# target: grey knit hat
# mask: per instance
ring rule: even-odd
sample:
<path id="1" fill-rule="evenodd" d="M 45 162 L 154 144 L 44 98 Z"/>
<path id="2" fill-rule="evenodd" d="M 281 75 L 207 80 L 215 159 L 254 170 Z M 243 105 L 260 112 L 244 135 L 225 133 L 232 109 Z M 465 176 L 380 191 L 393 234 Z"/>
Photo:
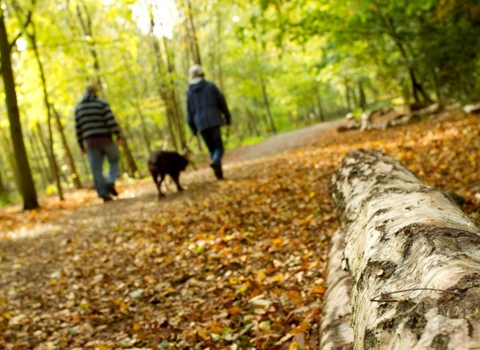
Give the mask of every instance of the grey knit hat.
<path id="1" fill-rule="evenodd" d="M 191 66 L 188 72 L 188 75 L 190 79 L 198 78 L 200 77 L 204 77 L 204 72 L 201 66 L 197 64 L 196 64 L 192 66 Z"/>

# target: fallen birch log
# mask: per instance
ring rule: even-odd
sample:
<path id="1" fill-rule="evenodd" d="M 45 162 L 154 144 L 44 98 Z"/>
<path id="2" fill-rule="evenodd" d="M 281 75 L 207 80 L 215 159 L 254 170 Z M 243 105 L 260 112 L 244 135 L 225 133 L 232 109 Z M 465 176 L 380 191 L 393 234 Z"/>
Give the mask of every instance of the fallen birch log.
<path id="1" fill-rule="evenodd" d="M 405 168 L 392 158 L 380 152 L 359 150 L 349 154 L 331 178 L 330 191 L 337 206 L 341 226 L 345 233 L 344 265 L 352 277 L 351 303 L 352 309 L 351 324 L 354 334 L 354 349 L 467 349 L 480 346 L 480 232 L 447 194 L 428 186 L 414 174 Z"/>
<path id="2" fill-rule="evenodd" d="M 341 263 L 344 249 L 344 231 L 340 229 L 334 233 L 328 257 L 328 267 L 326 280 L 327 290 L 325 295 L 320 328 L 320 349 L 325 350 L 345 350 L 353 348 L 353 331 L 350 326 L 351 312 L 350 298 L 351 282 L 351 278 L 349 273 L 342 269 Z"/>

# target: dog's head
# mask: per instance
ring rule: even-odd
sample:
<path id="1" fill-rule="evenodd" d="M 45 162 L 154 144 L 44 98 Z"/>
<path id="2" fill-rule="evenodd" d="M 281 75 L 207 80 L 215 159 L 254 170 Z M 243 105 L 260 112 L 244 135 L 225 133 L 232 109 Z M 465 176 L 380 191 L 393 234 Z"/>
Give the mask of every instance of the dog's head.
<path id="1" fill-rule="evenodd" d="M 185 170 L 189 163 L 189 161 L 187 157 L 183 155 L 179 154 L 178 162 L 179 168 L 181 171 Z"/>

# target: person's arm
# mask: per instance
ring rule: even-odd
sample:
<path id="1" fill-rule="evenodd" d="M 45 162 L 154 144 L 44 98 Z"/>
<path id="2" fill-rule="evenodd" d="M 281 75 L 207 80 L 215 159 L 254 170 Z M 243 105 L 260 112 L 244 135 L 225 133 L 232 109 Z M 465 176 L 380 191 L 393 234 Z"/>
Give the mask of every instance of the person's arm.
<path id="1" fill-rule="evenodd" d="M 231 124 L 231 115 L 228 108 L 226 101 L 223 95 L 218 88 L 214 85 L 217 97 L 217 105 L 218 109 L 222 112 L 225 118 L 227 126 Z"/>
<path id="2" fill-rule="evenodd" d="M 121 129 L 110 107 L 108 103 L 105 103 L 104 108 L 104 112 L 105 122 L 107 126 L 110 130 L 110 132 L 116 136 L 117 143 L 121 143 L 122 137 Z"/>
<path id="3" fill-rule="evenodd" d="M 83 153 L 85 153 L 85 148 L 81 126 L 79 120 L 79 116 L 77 110 L 75 110 L 75 124 L 77 141 L 82 152 Z"/>
<path id="4" fill-rule="evenodd" d="M 188 92 L 187 94 L 187 123 L 193 135 L 195 135 L 197 134 L 197 130 L 193 119 L 194 117 L 194 112 L 192 104 L 189 97 Z"/>

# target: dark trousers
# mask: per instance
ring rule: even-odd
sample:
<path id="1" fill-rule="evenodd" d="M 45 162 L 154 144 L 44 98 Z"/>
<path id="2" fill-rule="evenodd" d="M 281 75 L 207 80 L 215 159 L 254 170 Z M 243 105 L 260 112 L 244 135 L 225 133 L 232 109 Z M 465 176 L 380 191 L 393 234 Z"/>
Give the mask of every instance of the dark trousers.
<path id="1" fill-rule="evenodd" d="M 223 142 L 222 140 L 220 126 L 216 126 L 218 127 L 214 127 L 201 131 L 202 137 L 209 151 L 211 163 L 214 164 L 221 164 L 221 159 L 223 155 L 224 151 Z"/>

